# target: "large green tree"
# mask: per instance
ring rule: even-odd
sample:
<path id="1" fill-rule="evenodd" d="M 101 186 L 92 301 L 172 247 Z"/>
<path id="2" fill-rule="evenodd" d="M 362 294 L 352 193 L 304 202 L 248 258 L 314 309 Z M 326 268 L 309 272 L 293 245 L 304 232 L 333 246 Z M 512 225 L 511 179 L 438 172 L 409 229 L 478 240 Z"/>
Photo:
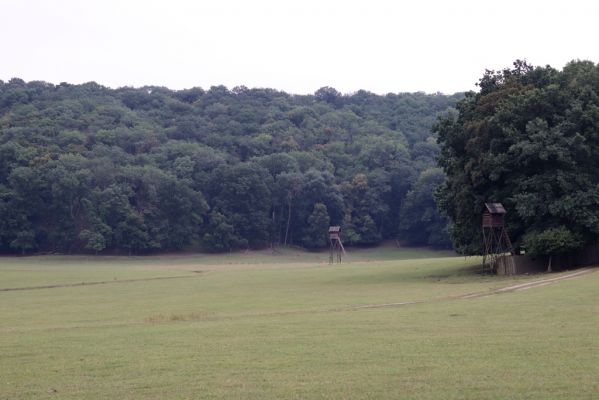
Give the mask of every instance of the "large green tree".
<path id="1" fill-rule="evenodd" d="M 517 245 L 524 243 L 537 253 L 551 254 L 579 249 L 587 243 L 596 242 L 599 234 L 599 66 L 587 61 L 573 61 L 560 70 L 549 67 L 533 67 L 522 61 L 516 61 L 513 68 L 500 71 L 487 71 L 479 82 L 480 91 L 467 93 L 465 99 L 457 103 L 456 111 L 447 114 L 438 121 L 436 128 L 441 146 L 440 163 L 447 175 L 447 179 L 439 194 L 439 205 L 452 221 L 452 237 L 455 247 L 463 253 L 474 254 L 481 252 L 480 226 L 484 202 L 502 202 L 508 210 L 506 218 L 510 236 Z M 545 241 L 553 244 L 541 245 Z"/>

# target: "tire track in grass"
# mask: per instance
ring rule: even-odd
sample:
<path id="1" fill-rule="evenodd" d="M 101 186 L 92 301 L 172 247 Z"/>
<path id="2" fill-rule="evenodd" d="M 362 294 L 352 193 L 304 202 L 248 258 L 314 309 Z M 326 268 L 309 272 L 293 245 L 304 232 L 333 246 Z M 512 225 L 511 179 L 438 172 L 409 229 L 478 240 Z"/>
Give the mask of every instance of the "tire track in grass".
<path id="1" fill-rule="evenodd" d="M 148 278 L 122 279 L 117 279 L 101 281 L 81 282 L 66 284 L 59 284 L 35 286 L 8 288 L 0 288 L 0 292 L 18 291 L 22 291 L 46 289 L 73 287 L 85 286 L 100 285 L 119 283 L 126 283 L 150 281 L 175 279 L 190 278 L 196 277 L 198 275 L 181 275 L 177 276 L 154 277 Z M 201 273 L 204 271 L 192 271 L 196 273 Z"/>
<path id="2" fill-rule="evenodd" d="M 479 292 L 457 296 L 457 298 L 465 299 L 485 297 L 501 294 L 520 291 L 545 286 L 563 281 L 577 278 L 581 276 L 597 272 L 599 269 L 595 267 L 590 268 L 584 268 L 580 269 L 575 272 L 555 277 L 546 278 L 529 282 L 518 284 L 496 289 L 486 292 Z"/>
<path id="3" fill-rule="evenodd" d="M 226 316 L 210 315 L 201 315 L 197 316 L 193 313 L 187 314 L 173 314 L 169 316 L 163 316 L 163 315 L 146 318 L 146 323 L 159 323 L 185 321 L 207 321 L 230 320 L 245 318 L 260 317 L 271 317 L 293 315 L 332 313 L 363 310 L 368 309 L 386 308 L 397 307 L 421 304 L 427 304 L 457 300 L 461 300 L 481 298 L 508 293 L 544 286 L 576 278 L 599 271 L 599 268 L 585 268 L 569 274 L 551 278 L 547 278 L 510 286 L 500 288 L 482 292 L 478 292 L 449 296 L 438 298 L 387 303 L 355 305 L 342 306 L 328 309 L 302 310 L 278 311 L 259 313 L 250 313 Z"/>
<path id="4" fill-rule="evenodd" d="M 235 320 L 247 318 L 253 318 L 334 313 L 372 309 L 400 307 L 412 305 L 427 304 L 457 300 L 469 300 L 510 293 L 541 287 L 567 280 L 575 279 L 599 271 L 599 268 L 584 268 L 568 274 L 500 288 L 482 292 L 477 292 L 431 299 L 375 304 L 351 305 L 325 309 L 278 311 L 258 313 L 251 313 L 232 315 L 210 315 L 193 313 L 185 314 L 160 315 L 147 317 L 144 321 L 135 321 L 122 323 L 60 327 L 51 327 L 27 329 L 0 328 L 0 332 L 47 331 L 98 328 L 114 328 L 148 324 L 159 324 L 179 322 L 195 322 L 202 321 L 209 322 L 214 321 Z M 194 275 L 182 276 L 140 279 L 134 281 L 164 279 L 188 278 Z"/>

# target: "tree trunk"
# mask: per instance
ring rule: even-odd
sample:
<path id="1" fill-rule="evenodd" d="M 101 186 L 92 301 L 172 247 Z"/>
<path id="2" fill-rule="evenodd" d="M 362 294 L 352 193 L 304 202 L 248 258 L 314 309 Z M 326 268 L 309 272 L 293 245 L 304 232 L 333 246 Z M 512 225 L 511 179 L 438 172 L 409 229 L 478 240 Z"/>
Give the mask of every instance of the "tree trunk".
<path id="1" fill-rule="evenodd" d="M 284 244 L 285 246 L 287 245 L 289 232 L 291 215 L 291 198 L 288 203 L 288 215 L 286 228 Z"/>
<path id="2" fill-rule="evenodd" d="M 279 217 L 277 225 L 277 235 L 278 233 L 277 243 L 280 245 L 283 239 L 282 234 L 282 232 L 280 228 L 280 222 L 283 220 L 284 216 L 284 210 L 282 205 L 279 209 Z"/>
<path id="3" fill-rule="evenodd" d="M 275 208 L 273 205 L 272 212 L 272 218 L 270 232 L 269 236 L 270 240 L 270 245 L 271 249 L 274 249 L 275 243 L 276 238 L 275 237 L 276 235 L 275 231 L 276 227 L 275 220 Z"/>
<path id="4" fill-rule="evenodd" d="M 550 255 L 547 268 L 547 272 L 552 272 L 552 255 Z"/>

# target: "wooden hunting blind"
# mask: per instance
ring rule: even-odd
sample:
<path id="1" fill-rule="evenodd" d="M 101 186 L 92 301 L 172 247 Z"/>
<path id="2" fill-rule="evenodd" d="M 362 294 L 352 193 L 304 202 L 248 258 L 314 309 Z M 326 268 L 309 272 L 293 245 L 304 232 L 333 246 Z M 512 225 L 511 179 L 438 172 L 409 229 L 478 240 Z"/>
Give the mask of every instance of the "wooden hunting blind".
<path id="1" fill-rule="evenodd" d="M 341 230 L 340 226 L 330 226 L 328 231 L 329 235 L 330 247 L 330 252 L 329 263 L 334 263 L 336 259 L 340 263 L 342 258 L 342 254 L 346 254 L 342 243 L 340 234 Z"/>
<path id="2" fill-rule="evenodd" d="M 485 203 L 485 207 L 482 216 L 483 244 L 484 249 L 483 258 L 483 267 L 489 267 L 491 271 L 496 272 L 498 262 L 509 262 L 513 263 L 513 259 L 509 256 L 513 255 L 513 251 L 511 243 L 505 227 L 505 221 L 504 217 L 507 212 L 501 203 Z"/>
<path id="3" fill-rule="evenodd" d="M 483 227 L 500 227 L 504 226 L 504 216 L 507 212 L 501 203 L 485 203 L 485 209 L 483 212 L 483 219 L 482 223 Z"/>

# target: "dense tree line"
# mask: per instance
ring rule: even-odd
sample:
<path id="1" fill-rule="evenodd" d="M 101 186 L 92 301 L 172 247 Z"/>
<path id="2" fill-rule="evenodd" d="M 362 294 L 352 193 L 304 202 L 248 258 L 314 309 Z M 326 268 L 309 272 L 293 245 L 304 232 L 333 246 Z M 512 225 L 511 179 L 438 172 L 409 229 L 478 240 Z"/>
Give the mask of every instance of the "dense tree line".
<path id="1" fill-rule="evenodd" d="M 484 202 L 502 202 L 508 210 L 506 218 L 510 235 L 516 246 L 525 248 L 529 254 L 550 255 L 574 251 L 599 240 L 599 66 L 587 61 L 573 61 L 560 70 L 549 67 L 533 67 L 522 61 L 516 61 L 513 68 L 500 71 L 487 71 L 479 82 L 480 91 L 468 93 L 457 105 L 457 112 L 447 113 L 436 126 L 442 148 L 440 162 L 447 175 L 447 180 L 439 194 L 440 206 L 453 222 L 452 235 L 456 249 L 467 254 L 481 254 L 481 214 Z"/>
<path id="2" fill-rule="evenodd" d="M 445 177 L 434 165 L 440 149 L 430 129 L 437 115 L 452 106 L 462 95 L 391 94 L 380 96 L 362 90 L 347 96 L 325 86 L 312 95 L 291 95 L 277 90 L 217 87 L 174 91 L 160 87 L 110 89 L 94 83 L 78 85 L 12 80 L 0 83 L 0 252 L 91 252 L 112 251 L 134 253 L 191 248 L 214 251 L 288 244 L 316 248 L 326 245 L 326 227 L 330 224 L 343 225 L 345 241 L 351 244 L 372 244 L 397 236 L 412 244 L 446 246 L 445 220 L 436 213 L 432 194 Z"/>

